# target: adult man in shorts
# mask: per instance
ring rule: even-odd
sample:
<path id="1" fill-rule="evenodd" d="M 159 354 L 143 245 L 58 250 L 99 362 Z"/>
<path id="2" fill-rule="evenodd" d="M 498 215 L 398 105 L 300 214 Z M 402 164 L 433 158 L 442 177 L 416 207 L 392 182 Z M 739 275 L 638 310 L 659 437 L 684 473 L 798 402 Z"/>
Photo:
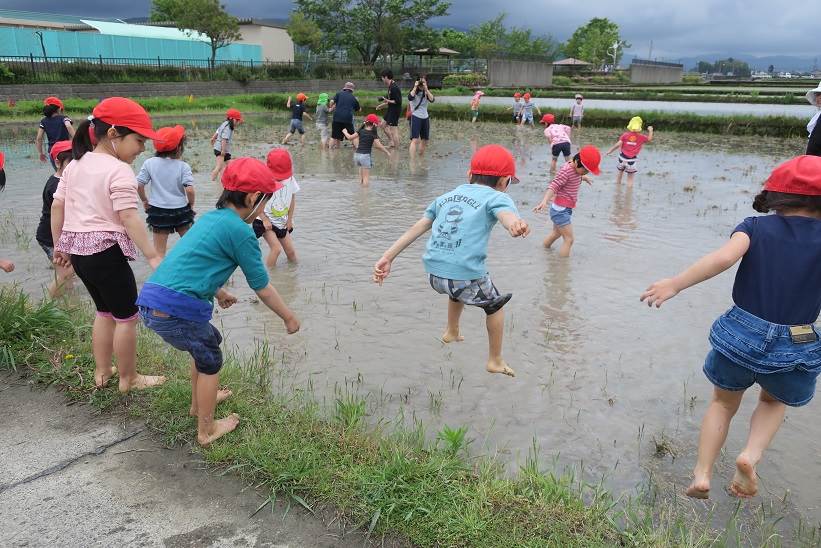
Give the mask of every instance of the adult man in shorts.
<path id="1" fill-rule="evenodd" d="M 384 69 L 381 74 L 382 81 L 388 86 L 388 91 L 387 96 L 381 98 L 382 102 L 375 108 L 378 110 L 386 106 L 387 108 L 384 118 L 386 125 L 386 132 L 390 141 L 389 147 L 398 148 L 400 142 L 399 138 L 398 125 L 401 114 L 402 100 L 402 94 L 398 85 L 394 80 L 392 71 L 389 69 Z"/>
<path id="2" fill-rule="evenodd" d="M 341 142 L 344 138 L 343 129 L 347 129 L 348 133 L 355 133 L 353 122 L 354 112 L 358 112 L 361 108 L 359 103 L 353 93 L 355 85 L 351 82 L 347 82 L 341 91 L 337 92 L 333 99 L 333 105 L 332 132 L 331 137 L 332 141 L 331 148 L 338 148 Z"/>

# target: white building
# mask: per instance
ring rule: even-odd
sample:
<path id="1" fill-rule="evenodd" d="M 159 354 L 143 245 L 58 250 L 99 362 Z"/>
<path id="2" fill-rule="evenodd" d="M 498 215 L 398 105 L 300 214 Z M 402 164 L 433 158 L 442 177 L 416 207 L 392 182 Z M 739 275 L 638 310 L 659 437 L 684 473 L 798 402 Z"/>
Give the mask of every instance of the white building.
<path id="1" fill-rule="evenodd" d="M 253 44 L 262 46 L 262 61 L 277 62 L 294 62 L 294 45 L 284 23 L 269 20 L 245 19 L 240 18 L 239 22 L 242 38 L 239 43 Z"/>

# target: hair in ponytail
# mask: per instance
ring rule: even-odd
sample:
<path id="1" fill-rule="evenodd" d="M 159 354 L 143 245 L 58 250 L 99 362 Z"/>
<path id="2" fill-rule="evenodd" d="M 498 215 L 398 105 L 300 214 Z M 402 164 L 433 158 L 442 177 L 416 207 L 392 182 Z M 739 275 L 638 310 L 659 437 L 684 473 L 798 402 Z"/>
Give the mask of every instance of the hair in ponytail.
<path id="1" fill-rule="evenodd" d="M 49 105 L 44 105 L 43 110 L 43 115 L 46 117 L 51 117 L 52 115 L 60 110 L 60 107 L 56 105 L 52 104 L 47 104 Z"/>
<path id="2" fill-rule="evenodd" d="M 80 123 L 75 132 L 72 142 L 72 152 L 74 160 L 80 160 L 85 153 L 93 151 L 96 145 L 96 143 L 106 138 L 108 130 L 113 126 L 98 119 L 94 118 L 93 120 L 86 119 Z M 128 128 L 120 126 L 114 126 L 115 131 L 122 137 L 135 132 Z M 94 137 L 92 140 L 92 132 Z"/>

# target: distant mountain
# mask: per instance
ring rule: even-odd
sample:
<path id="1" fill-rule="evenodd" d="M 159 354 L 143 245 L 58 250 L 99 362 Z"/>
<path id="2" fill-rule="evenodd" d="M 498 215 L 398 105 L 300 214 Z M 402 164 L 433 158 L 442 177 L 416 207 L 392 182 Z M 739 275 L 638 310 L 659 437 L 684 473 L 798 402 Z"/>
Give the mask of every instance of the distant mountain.
<path id="1" fill-rule="evenodd" d="M 675 62 L 684 64 L 685 70 L 695 69 L 699 61 L 713 62 L 731 57 L 748 63 L 752 69 L 766 71 L 771 63 L 776 71 L 807 72 L 821 67 L 821 59 L 809 57 L 802 57 L 782 55 L 766 56 L 755 56 L 747 54 L 716 53 L 676 58 L 661 58 L 657 60 Z M 643 58 L 644 56 L 632 54 L 625 54 L 621 64 L 627 66 L 634 57 Z"/>

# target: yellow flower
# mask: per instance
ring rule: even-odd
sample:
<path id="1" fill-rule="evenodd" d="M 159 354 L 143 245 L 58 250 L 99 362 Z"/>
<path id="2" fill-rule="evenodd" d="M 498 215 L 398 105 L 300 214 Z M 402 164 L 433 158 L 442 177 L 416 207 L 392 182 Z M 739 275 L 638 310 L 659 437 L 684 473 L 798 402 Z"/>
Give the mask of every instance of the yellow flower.
<path id="1" fill-rule="evenodd" d="M 73 359 L 75 356 L 72 354 L 66 354 L 65 357 L 65 359 Z"/>

